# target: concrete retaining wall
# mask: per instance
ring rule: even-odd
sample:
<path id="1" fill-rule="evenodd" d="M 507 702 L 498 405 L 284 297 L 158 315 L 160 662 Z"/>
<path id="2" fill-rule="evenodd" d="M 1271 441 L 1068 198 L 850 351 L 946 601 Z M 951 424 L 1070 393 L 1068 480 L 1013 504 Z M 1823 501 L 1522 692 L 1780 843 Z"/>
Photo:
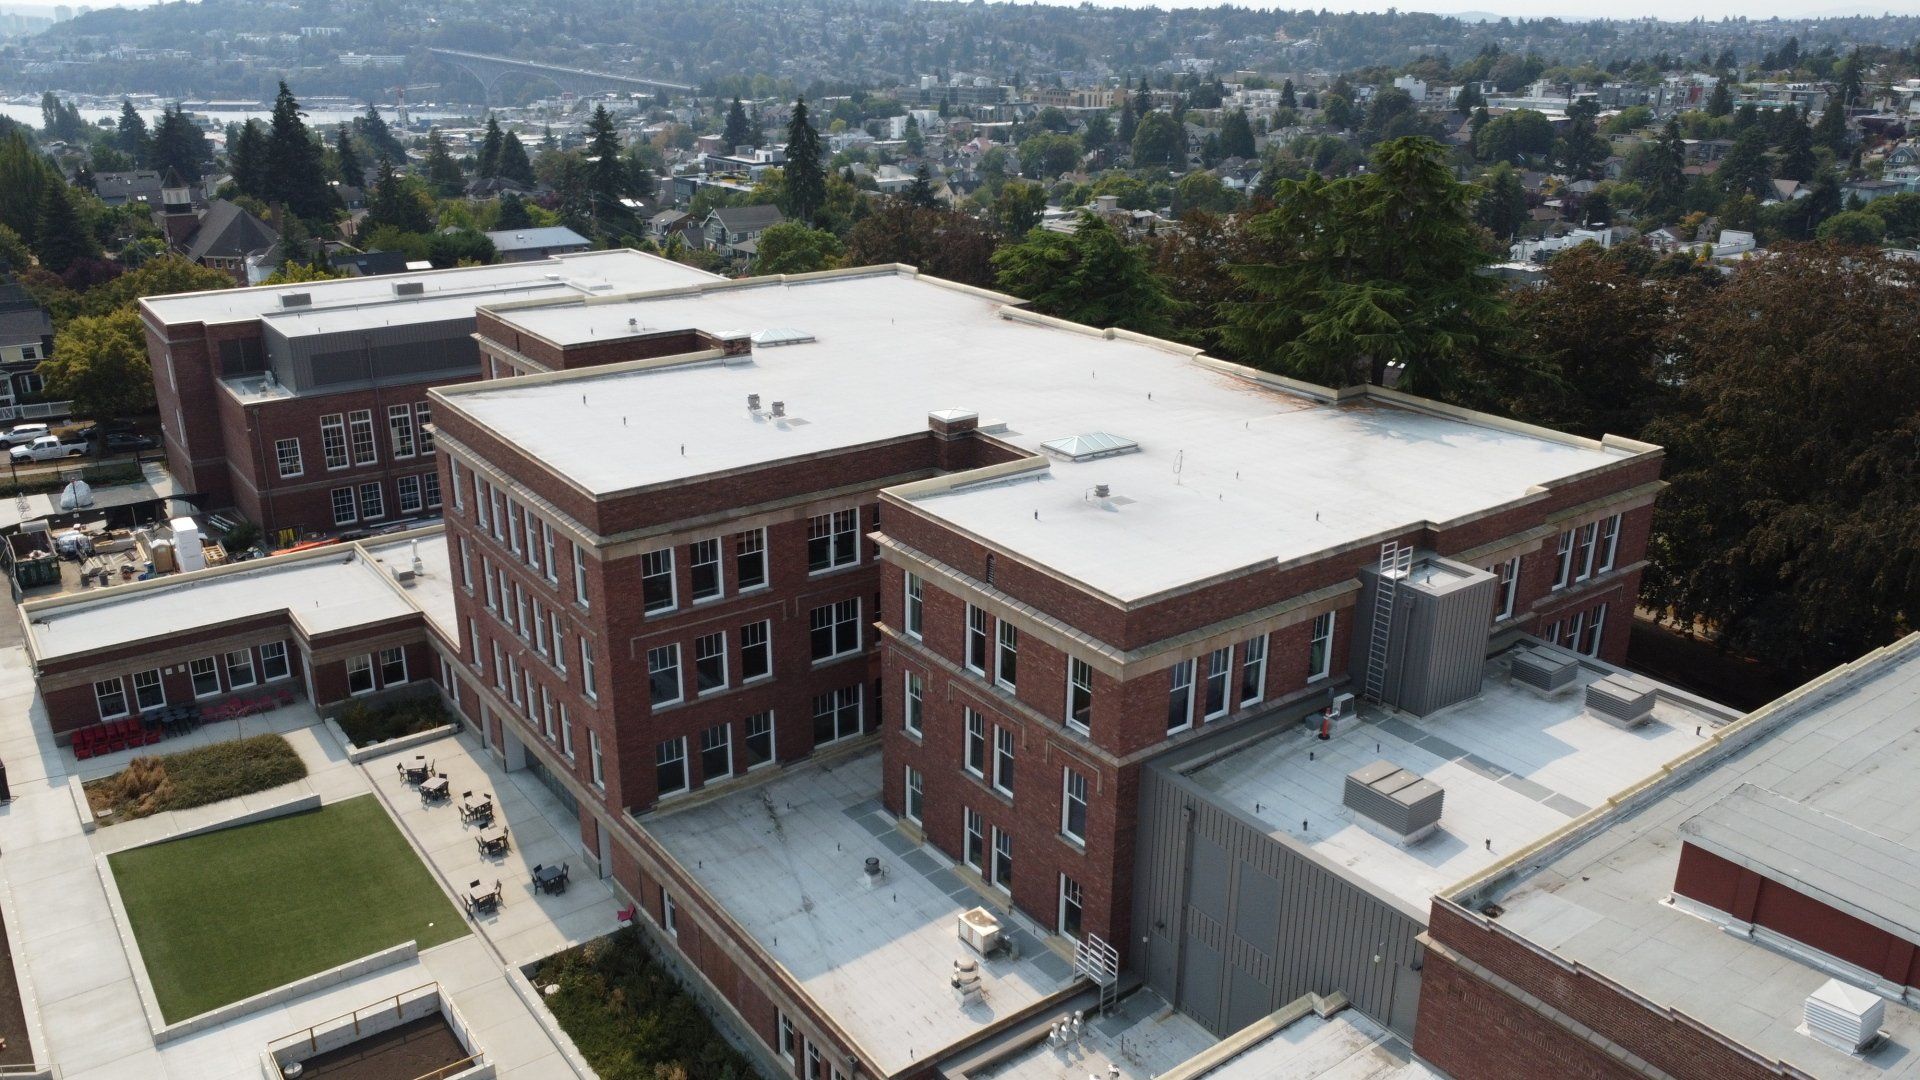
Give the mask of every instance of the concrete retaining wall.
<path id="1" fill-rule="evenodd" d="M 356 746 L 350 742 L 334 718 L 328 717 L 324 721 L 330 733 L 346 748 L 349 761 L 357 765 L 382 756 L 434 742 L 458 732 L 459 724 L 452 723 L 362 747 Z"/>

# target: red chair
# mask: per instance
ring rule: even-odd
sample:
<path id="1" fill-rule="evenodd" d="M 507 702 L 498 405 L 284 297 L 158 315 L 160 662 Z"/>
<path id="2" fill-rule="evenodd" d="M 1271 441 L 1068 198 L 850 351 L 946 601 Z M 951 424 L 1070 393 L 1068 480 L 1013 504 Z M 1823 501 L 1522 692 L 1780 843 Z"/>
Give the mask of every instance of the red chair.
<path id="1" fill-rule="evenodd" d="M 154 745 L 160 742 L 163 737 L 163 732 L 157 728 L 153 730 L 145 732 L 143 737 L 144 745 Z"/>
<path id="2" fill-rule="evenodd" d="M 73 744 L 74 753 L 77 759 L 85 760 L 93 757 L 93 749 L 90 741 L 84 741 L 76 738 Z"/>

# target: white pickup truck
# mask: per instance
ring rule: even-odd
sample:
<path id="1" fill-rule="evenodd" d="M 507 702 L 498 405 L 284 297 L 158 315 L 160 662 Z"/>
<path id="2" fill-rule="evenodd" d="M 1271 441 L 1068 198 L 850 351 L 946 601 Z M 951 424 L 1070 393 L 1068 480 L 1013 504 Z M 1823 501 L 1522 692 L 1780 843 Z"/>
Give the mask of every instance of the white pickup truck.
<path id="1" fill-rule="evenodd" d="M 92 447 L 84 438 L 73 437 L 70 442 L 57 435 L 44 435 L 25 445 L 13 446 L 10 451 L 11 460 L 16 464 L 30 462 L 55 460 L 63 458 L 86 456 Z"/>

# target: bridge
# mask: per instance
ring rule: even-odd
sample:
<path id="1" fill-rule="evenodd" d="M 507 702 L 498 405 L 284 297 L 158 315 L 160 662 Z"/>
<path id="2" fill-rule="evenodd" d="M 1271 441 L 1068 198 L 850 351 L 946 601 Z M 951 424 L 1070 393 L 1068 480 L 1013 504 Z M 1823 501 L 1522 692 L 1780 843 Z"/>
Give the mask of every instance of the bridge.
<path id="1" fill-rule="evenodd" d="M 532 62 L 505 57 L 440 48 L 428 48 L 428 53 L 468 73 L 482 85 L 485 104 L 494 105 L 495 91 L 501 79 L 509 75 L 529 76 L 549 82 L 565 93 L 588 94 L 666 90 L 690 93 L 698 89 L 694 86 L 663 81 Z"/>

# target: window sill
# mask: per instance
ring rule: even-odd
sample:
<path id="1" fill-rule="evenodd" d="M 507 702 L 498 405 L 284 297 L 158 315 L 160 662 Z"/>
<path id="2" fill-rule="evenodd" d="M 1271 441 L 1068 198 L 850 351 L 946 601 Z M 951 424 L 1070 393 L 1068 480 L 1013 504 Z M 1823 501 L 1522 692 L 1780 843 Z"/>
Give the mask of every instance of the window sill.
<path id="1" fill-rule="evenodd" d="M 1314 675 L 1310 675 L 1306 681 L 1307 685 L 1323 681 L 1330 677 L 1331 672 L 1324 672 Z"/>
<path id="2" fill-rule="evenodd" d="M 1070 835 L 1061 832 L 1056 834 L 1058 839 L 1077 854 L 1085 855 L 1087 851 L 1087 846 L 1084 838 L 1077 839 Z"/>
<path id="3" fill-rule="evenodd" d="M 991 785 L 985 778 L 963 768 L 963 775 L 983 793 L 1005 807 L 1012 808 L 1015 804 L 1012 796 Z"/>
<path id="4" fill-rule="evenodd" d="M 907 728 L 903 725 L 901 729 L 902 735 L 917 745 L 924 745 L 924 731 L 911 729 Z"/>

